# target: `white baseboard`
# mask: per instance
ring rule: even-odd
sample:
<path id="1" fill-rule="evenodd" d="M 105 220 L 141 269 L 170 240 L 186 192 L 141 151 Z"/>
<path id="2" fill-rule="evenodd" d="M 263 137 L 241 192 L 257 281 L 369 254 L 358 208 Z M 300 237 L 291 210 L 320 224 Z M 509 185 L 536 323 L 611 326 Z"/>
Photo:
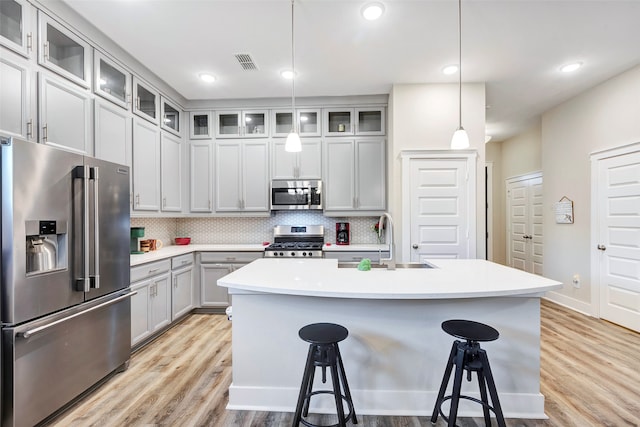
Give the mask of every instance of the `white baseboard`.
<path id="1" fill-rule="evenodd" d="M 437 396 L 437 391 L 424 391 L 420 390 L 406 391 L 362 390 L 351 390 L 356 413 L 360 415 L 411 416 L 430 416 Z M 226 409 L 233 410 L 241 410 L 287 412 L 294 412 L 299 390 L 292 388 L 254 387 L 239 387 L 232 384 L 229 389 L 229 402 Z M 515 393 L 501 393 L 498 390 L 500 402 L 505 418 L 530 419 L 547 419 L 544 410 L 544 396 L 539 393 L 535 394 Z M 462 417 L 483 417 L 482 405 L 461 399 L 458 415 Z M 332 398 L 328 397 L 323 399 L 318 399 L 317 406 L 312 399 L 311 413 L 335 413 L 335 406 Z M 479 399 L 479 393 L 465 393 L 472 397 Z M 445 412 L 449 406 L 445 403 Z"/>
<path id="2" fill-rule="evenodd" d="M 546 293 L 544 298 L 558 304 L 573 310 L 579 312 L 588 316 L 592 316 L 592 307 L 590 303 L 584 302 L 560 293 L 552 291 Z"/>

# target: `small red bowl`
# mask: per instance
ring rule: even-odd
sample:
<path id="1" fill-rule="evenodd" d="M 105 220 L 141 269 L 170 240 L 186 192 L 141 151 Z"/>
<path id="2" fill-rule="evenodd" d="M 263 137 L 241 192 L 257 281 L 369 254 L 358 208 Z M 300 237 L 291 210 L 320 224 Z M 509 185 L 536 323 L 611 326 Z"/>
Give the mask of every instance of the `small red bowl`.
<path id="1" fill-rule="evenodd" d="M 190 243 L 191 239 L 190 237 L 178 237 L 174 239 L 176 245 L 187 245 Z"/>

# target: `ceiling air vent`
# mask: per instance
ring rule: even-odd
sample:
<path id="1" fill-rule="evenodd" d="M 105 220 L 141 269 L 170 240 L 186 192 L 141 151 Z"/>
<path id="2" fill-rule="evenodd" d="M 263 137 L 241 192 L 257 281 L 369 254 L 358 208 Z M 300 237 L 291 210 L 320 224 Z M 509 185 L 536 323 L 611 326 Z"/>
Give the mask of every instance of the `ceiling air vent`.
<path id="1" fill-rule="evenodd" d="M 257 70 L 258 68 L 251 57 L 250 54 L 244 53 L 240 54 L 235 54 L 235 56 L 238 61 L 243 69 L 244 70 Z"/>

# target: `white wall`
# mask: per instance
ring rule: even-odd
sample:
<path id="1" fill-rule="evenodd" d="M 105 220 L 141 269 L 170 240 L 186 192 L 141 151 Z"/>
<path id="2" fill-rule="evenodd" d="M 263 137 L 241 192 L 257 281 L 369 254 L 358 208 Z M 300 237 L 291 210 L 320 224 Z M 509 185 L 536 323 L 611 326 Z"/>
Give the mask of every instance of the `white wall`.
<path id="1" fill-rule="evenodd" d="M 544 231 L 544 275 L 565 283 L 563 290 L 549 294 L 549 297 L 579 310 L 591 312 L 591 300 L 590 253 L 595 249 L 590 246 L 590 153 L 602 149 L 624 145 L 640 141 L 640 66 L 611 79 L 544 113 L 542 117 L 542 165 L 544 177 L 544 204 L 545 208 Z M 565 195 L 574 201 L 575 224 L 556 224 L 552 212 L 553 203 L 559 200 Z M 571 285 L 573 274 L 580 274 L 581 286 L 578 290 Z"/>
<path id="2" fill-rule="evenodd" d="M 492 247 L 493 255 L 492 261 L 501 264 L 505 264 L 506 260 L 505 247 L 506 243 L 505 236 L 506 232 L 505 221 L 505 187 L 504 182 L 502 153 L 503 143 L 499 142 L 491 142 L 485 145 L 486 161 L 492 164 L 493 171 L 492 194 L 492 205 L 493 213 L 492 218 L 487 219 L 491 222 L 492 228 L 489 237 L 489 243 Z"/>
<path id="3" fill-rule="evenodd" d="M 388 155 L 389 180 L 388 184 L 389 192 L 388 200 L 389 210 L 393 217 L 396 226 L 395 235 L 397 254 L 402 253 L 402 245 L 409 245 L 411 242 L 402 242 L 402 181 L 400 153 L 403 150 L 438 150 L 449 149 L 452 135 L 458 125 L 458 84 L 397 84 L 393 86 L 389 100 Z M 485 233 L 484 184 L 485 146 L 484 142 L 485 128 L 485 85 L 481 83 L 463 84 L 462 103 L 462 123 L 470 138 L 470 149 L 477 150 L 477 240 L 477 258 L 485 258 Z"/>

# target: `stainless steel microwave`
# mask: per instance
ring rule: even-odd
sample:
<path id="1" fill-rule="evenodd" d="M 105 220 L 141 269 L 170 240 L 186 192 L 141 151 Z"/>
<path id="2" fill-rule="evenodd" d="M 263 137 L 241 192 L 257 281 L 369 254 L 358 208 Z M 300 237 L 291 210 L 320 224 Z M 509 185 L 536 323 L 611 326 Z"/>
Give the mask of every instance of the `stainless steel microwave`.
<path id="1" fill-rule="evenodd" d="M 297 209 L 318 210 L 322 209 L 322 181 L 318 180 L 273 180 L 271 184 L 271 210 L 295 210 Z"/>

